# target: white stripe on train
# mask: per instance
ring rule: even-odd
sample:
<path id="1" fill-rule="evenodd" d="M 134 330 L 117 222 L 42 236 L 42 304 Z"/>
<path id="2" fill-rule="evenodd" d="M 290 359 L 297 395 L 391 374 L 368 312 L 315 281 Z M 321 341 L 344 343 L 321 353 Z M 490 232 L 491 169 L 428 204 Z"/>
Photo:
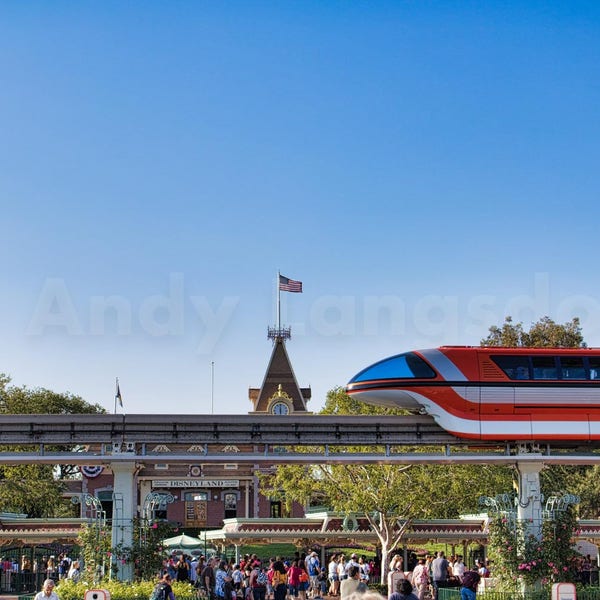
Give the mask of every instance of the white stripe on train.
<path id="1" fill-rule="evenodd" d="M 382 390 L 367 390 L 351 394 L 356 398 L 370 403 L 388 406 L 394 408 L 421 408 L 434 419 L 439 426 L 451 433 L 472 439 L 487 438 L 498 439 L 504 436 L 508 439 L 521 439 L 525 440 L 538 438 L 549 439 L 553 438 L 557 439 L 571 437 L 578 439 L 600 438 L 600 421 L 579 420 L 575 421 L 552 421 L 524 419 L 516 421 L 514 415 L 507 415 L 505 419 L 486 420 L 484 414 L 482 419 L 465 419 L 450 413 L 440 406 L 416 391 Z M 408 401 L 410 396 L 410 407 Z"/>
<path id="2" fill-rule="evenodd" d="M 457 366 L 457 365 L 453 362 L 443 353 L 437 349 L 426 349 L 417 351 L 420 354 L 425 358 L 446 381 L 468 381 L 468 379 Z"/>

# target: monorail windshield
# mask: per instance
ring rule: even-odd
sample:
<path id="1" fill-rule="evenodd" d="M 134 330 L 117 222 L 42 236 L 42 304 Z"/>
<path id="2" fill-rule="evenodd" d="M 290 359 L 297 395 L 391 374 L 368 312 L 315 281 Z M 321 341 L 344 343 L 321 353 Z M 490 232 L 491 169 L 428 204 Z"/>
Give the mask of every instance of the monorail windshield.
<path id="1" fill-rule="evenodd" d="M 496 355 L 491 357 L 494 363 L 512 380 L 600 380 L 600 357 L 594 356 L 566 356 L 532 355 L 528 356 L 520 355 Z"/>
<path id="2" fill-rule="evenodd" d="M 354 383 L 371 380 L 400 379 L 423 379 L 434 378 L 436 375 L 435 371 L 421 358 L 414 353 L 410 352 L 382 360 L 368 367 L 356 375 L 349 383 Z"/>

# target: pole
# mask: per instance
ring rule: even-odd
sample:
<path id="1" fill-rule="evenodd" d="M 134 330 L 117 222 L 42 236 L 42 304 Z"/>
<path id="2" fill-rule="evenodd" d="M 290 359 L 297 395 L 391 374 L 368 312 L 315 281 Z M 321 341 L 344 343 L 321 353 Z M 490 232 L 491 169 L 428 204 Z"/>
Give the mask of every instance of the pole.
<path id="1" fill-rule="evenodd" d="M 214 361 L 211 361 L 211 414 L 214 414 Z"/>
<path id="2" fill-rule="evenodd" d="M 280 291 L 281 293 L 280 286 L 280 272 L 278 269 L 277 280 L 277 328 L 279 332 L 281 329 L 281 311 L 280 298 L 281 296 Z"/>

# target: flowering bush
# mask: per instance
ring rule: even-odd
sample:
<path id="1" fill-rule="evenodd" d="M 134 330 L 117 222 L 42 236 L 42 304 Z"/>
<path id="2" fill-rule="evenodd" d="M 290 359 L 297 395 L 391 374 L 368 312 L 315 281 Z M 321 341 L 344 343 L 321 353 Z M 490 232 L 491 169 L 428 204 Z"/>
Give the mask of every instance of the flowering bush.
<path id="1" fill-rule="evenodd" d="M 573 581 L 575 573 L 572 568 L 575 552 L 573 548 L 573 535 L 575 531 L 576 521 L 574 511 L 570 508 L 555 514 L 554 518 L 544 520 L 540 539 L 527 533 L 527 523 L 516 522 L 513 515 L 500 514 L 490 523 L 489 556 L 494 564 L 494 573 L 499 577 L 501 587 L 513 589 L 521 582 L 530 587 L 541 585 L 546 586 L 558 581 Z"/>
<path id="2" fill-rule="evenodd" d="M 173 529 L 173 525 L 167 522 L 158 522 L 148 523 L 137 520 L 135 522 L 133 546 L 131 553 L 131 559 L 134 564 L 134 573 L 136 579 L 151 579 L 160 573 L 165 555 L 165 549 L 162 545 L 162 540 L 173 535 L 177 529 Z"/>
<path id="3" fill-rule="evenodd" d="M 106 525 L 100 526 L 91 522 L 90 524 L 84 525 L 80 531 L 78 541 L 83 557 L 84 569 L 83 576 L 92 582 L 97 582 L 102 578 L 108 564 L 110 564 L 111 530 Z"/>
<path id="4" fill-rule="evenodd" d="M 99 526 L 95 524 L 90 524 L 83 527 L 79 535 L 79 544 L 82 549 L 84 561 L 84 578 L 91 583 L 97 584 L 109 576 L 109 570 L 114 576 L 126 563 L 133 563 L 135 580 L 152 580 L 161 570 L 163 560 L 165 556 L 161 540 L 173 534 L 173 526 L 167 522 L 158 522 L 148 523 L 134 518 L 133 525 L 133 547 L 111 547 L 112 532 L 110 526 Z"/>

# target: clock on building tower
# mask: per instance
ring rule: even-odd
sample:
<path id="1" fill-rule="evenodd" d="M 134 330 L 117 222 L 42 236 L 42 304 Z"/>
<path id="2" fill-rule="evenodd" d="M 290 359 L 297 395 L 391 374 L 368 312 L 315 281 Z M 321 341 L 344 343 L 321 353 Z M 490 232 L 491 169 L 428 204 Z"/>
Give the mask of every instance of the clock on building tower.
<path id="1" fill-rule="evenodd" d="M 271 414 L 276 415 L 286 415 L 290 413 L 290 408 L 293 404 L 292 399 L 283 391 L 281 383 L 280 385 L 279 383 L 277 391 L 269 400 L 268 410 Z"/>
<path id="2" fill-rule="evenodd" d="M 271 406 L 271 410 L 272 414 L 277 415 L 285 415 L 289 414 L 289 409 L 288 405 L 284 402 L 276 402 Z"/>

